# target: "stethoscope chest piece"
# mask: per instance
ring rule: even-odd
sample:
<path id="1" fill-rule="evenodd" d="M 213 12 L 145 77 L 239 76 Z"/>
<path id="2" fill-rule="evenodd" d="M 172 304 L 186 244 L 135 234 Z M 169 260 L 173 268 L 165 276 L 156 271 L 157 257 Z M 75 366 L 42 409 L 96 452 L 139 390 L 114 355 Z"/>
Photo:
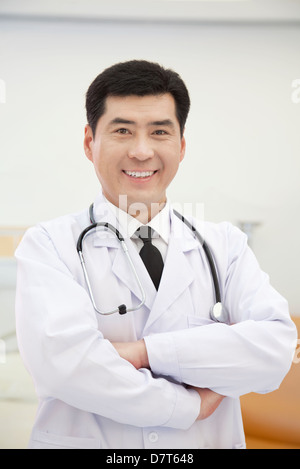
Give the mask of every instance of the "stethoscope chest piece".
<path id="1" fill-rule="evenodd" d="M 213 321 L 218 322 L 227 323 L 228 321 L 228 315 L 226 311 L 223 307 L 221 302 L 217 302 L 211 309 L 210 314 L 210 316 Z"/>

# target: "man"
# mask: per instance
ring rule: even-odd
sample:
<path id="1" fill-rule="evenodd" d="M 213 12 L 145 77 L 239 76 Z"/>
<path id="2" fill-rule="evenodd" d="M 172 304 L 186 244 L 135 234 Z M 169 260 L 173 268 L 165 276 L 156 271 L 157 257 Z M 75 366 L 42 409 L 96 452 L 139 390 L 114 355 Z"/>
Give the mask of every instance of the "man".
<path id="1" fill-rule="evenodd" d="M 84 147 L 86 155 L 93 164 L 103 190 L 94 203 L 92 215 L 96 222 L 109 223 L 123 235 L 138 276 L 146 292 L 145 304 L 135 310 L 142 296 L 116 237 L 104 230 L 88 235 L 84 249 L 91 286 L 98 309 L 106 313 L 125 302 L 128 311 L 125 315 L 114 314 L 106 315 L 95 312 L 76 250 L 78 235 L 91 223 L 88 210 L 44 223 L 28 230 L 16 253 L 18 264 L 17 296 L 16 300 L 17 330 L 21 354 L 33 378 L 39 399 L 39 406 L 30 442 L 30 448 L 239 448 L 245 446 L 239 399 L 240 395 L 250 392 L 268 392 L 277 388 L 290 367 L 296 340 L 295 328 L 289 316 L 286 302 L 269 284 L 268 278 L 260 269 L 241 232 L 227 223 L 216 225 L 205 222 L 201 228 L 213 253 L 217 266 L 223 306 L 230 316 L 226 324 L 212 321 L 209 312 L 214 300 L 210 270 L 202 247 L 190 229 L 175 216 L 166 198 L 166 190 L 176 173 L 185 153 L 184 129 L 190 103 L 188 92 L 181 78 L 174 72 L 145 61 L 131 61 L 112 66 L 97 77 L 88 89 L 86 103 L 88 123 L 85 128 Z M 154 268 L 154 275 L 162 269 L 162 275 L 152 281 L 141 250 L 147 245 L 159 249 L 160 267 Z M 141 239 L 145 224 L 153 229 L 151 240 Z M 158 251 L 148 257 L 153 261 Z"/>

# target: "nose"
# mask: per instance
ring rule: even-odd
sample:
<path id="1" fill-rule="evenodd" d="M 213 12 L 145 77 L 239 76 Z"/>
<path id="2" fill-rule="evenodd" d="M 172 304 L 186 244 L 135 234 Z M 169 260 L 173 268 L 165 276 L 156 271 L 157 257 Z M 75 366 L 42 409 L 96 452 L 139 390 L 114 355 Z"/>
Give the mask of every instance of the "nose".
<path id="1" fill-rule="evenodd" d="M 151 145 L 151 143 L 147 138 L 143 137 L 140 137 L 133 140 L 128 151 L 128 155 L 131 159 L 135 158 L 141 161 L 143 161 L 152 158 L 154 155 L 154 150 Z"/>

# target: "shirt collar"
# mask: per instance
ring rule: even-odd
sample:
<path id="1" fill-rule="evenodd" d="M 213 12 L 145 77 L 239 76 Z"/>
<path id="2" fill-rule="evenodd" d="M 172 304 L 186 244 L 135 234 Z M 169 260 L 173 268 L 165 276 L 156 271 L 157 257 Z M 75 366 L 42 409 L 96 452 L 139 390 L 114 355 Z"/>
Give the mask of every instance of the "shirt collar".
<path id="1" fill-rule="evenodd" d="M 140 221 L 130 215 L 125 211 L 114 205 L 105 198 L 109 207 L 116 217 L 120 226 L 120 229 L 122 236 L 132 238 L 139 227 L 143 225 Z M 170 233 L 170 206 L 167 201 L 162 210 L 151 220 L 146 224 L 149 226 L 168 244 Z"/>

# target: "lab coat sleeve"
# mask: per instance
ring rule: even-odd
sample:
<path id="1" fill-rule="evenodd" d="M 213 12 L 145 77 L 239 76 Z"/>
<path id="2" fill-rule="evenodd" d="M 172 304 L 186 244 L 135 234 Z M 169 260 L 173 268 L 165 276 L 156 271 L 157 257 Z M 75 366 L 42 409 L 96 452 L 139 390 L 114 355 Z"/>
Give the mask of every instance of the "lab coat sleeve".
<path id="1" fill-rule="evenodd" d="M 33 379 L 38 396 L 42 398 L 58 399 L 76 408 L 97 414 L 119 422 L 136 426 L 163 426 L 184 429 L 189 428 L 194 422 L 200 412 L 200 399 L 197 393 L 166 379 L 155 379 L 148 369 L 137 370 L 128 362 L 122 359 L 108 340 L 104 339 L 98 328 L 96 317 L 86 290 L 75 280 L 73 275 L 59 256 L 47 232 L 40 226 L 28 230 L 16 252 L 18 264 L 16 303 L 16 315 L 17 333 L 20 352 L 27 368 Z M 78 256 L 74 245 L 74 257 Z"/>
<path id="2" fill-rule="evenodd" d="M 203 388 L 209 388 L 225 396 L 237 397 L 250 392 L 266 393 L 277 389 L 290 367 L 296 345 L 296 328 L 289 315 L 287 302 L 270 285 L 268 276 L 261 270 L 255 257 L 247 244 L 246 237 L 237 229 L 228 224 L 228 243 L 226 268 L 221 279 L 223 290 L 224 303 L 230 315 L 231 325 L 212 322 L 208 324 L 187 329 L 149 335 L 145 339 L 151 370 L 158 375 L 170 375 L 177 381 Z"/>

